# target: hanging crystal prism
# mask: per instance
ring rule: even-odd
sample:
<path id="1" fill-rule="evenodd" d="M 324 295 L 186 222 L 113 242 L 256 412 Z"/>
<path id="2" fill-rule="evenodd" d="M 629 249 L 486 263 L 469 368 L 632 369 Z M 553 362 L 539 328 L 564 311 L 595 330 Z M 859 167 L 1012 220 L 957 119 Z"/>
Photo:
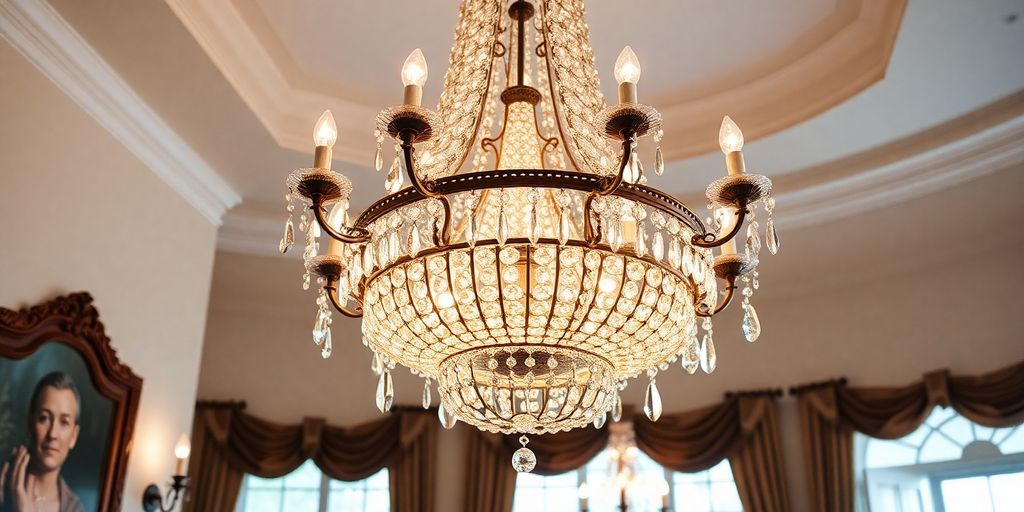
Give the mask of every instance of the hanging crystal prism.
<path id="1" fill-rule="evenodd" d="M 694 374 L 700 366 L 701 359 L 700 348 L 700 344 L 695 337 L 690 337 L 687 341 L 682 356 L 680 357 L 681 365 L 688 374 Z"/>
<path id="2" fill-rule="evenodd" d="M 647 239 L 646 230 L 643 222 L 636 222 L 636 233 L 635 242 L 636 256 L 643 258 L 647 253 Z"/>
<path id="3" fill-rule="evenodd" d="M 415 257 L 419 252 L 421 248 L 421 239 L 419 230 L 418 225 L 414 224 L 410 231 L 409 248 L 408 252 L 410 256 Z"/>
<path id="4" fill-rule="evenodd" d="M 644 414 L 652 421 L 657 421 L 660 417 L 662 413 L 662 401 L 656 385 L 656 380 L 652 377 L 646 390 L 644 406 Z"/>
<path id="5" fill-rule="evenodd" d="M 394 397 L 394 392 L 393 383 L 390 371 L 384 370 L 380 375 L 376 392 L 376 405 L 380 412 L 385 413 L 391 409 Z"/>
<path id="6" fill-rule="evenodd" d="M 429 409 L 432 402 L 431 391 L 430 379 L 428 377 L 425 381 L 423 393 L 422 398 L 422 407 L 425 409 Z"/>
<path id="7" fill-rule="evenodd" d="M 619 422 L 622 417 L 623 408 L 620 396 L 618 392 L 616 392 L 613 398 L 612 411 L 612 418 L 614 422 Z"/>
<path id="8" fill-rule="evenodd" d="M 658 261 L 662 261 L 664 254 L 665 245 L 664 244 L 663 236 L 660 230 L 655 232 L 651 246 L 651 253 L 654 258 Z"/>
<path id="9" fill-rule="evenodd" d="M 382 147 L 378 144 L 375 154 L 374 159 L 374 169 L 378 172 L 382 170 L 383 166 L 383 162 Z"/>
<path id="10" fill-rule="evenodd" d="M 465 233 L 465 237 L 469 247 L 474 247 L 476 242 L 476 221 L 474 212 L 470 210 L 467 215 L 468 215 L 468 221 L 466 225 Z"/>
<path id="11" fill-rule="evenodd" d="M 619 233 L 621 229 L 618 221 L 609 218 L 608 224 L 607 235 L 609 247 L 613 252 L 617 252 L 620 248 L 622 239 Z"/>
<path id="12" fill-rule="evenodd" d="M 602 412 L 597 414 L 593 422 L 594 428 L 599 429 L 603 428 L 607 420 L 608 414 L 607 412 Z"/>
<path id="13" fill-rule="evenodd" d="M 379 375 L 383 372 L 385 366 L 383 360 L 382 356 L 378 353 L 374 351 L 373 356 L 371 363 L 371 370 L 374 374 Z"/>
<path id="14" fill-rule="evenodd" d="M 658 176 L 662 176 L 664 172 L 664 159 L 661 147 L 659 145 L 656 150 L 655 159 L 655 174 Z"/>
<path id="15" fill-rule="evenodd" d="M 745 339 L 749 342 L 753 342 L 757 340 L 761 332 L 761 328 L 756 311 L 747 298 L 745 298 L 742 306 L 744 313 L 741 325 Z"/>
<path id="16" fill-rule="evenodd" d="M 443 402 L 440 402 L 438 408 L 438 414 L 439 420 L 443 428 L 450 430 L 456 425 L 457 419 L 454 414 L 450 413 L 445 406 Z"/>
<path id="17" fill-rule="evenodd" d="M 404 183 L 404 172 L 401 156 L 398 150 L 398 146 L 396 146 L 396 156 L 390 168 L 385 181 L 385 188 L 389 193 L 393 194 L 400 190 Z"/>
<path id="18" fill-rule="evenodd" d="M 570 237 L 570 227 L 569 216 L 565 209 L 562 209 L 559 214 L 559 228 L 558 237 L 560 245 L 565 246 Z"/>
<path id="19" fill-rule="evenodd" d="M 279 244 L 279 251 L 283 254 L 287 252 L 290 247 L 294 244 L 294 229 L 291 215 L 289 213 L 286 223 L 284 234 Z"/>
<path id="20" fill-rule="evenodd" d="M 331 330 L 328 322 L 328 325 L 322 346 L 321 347 L 321 355 L 323 359 L 327 359 L 331 356 L 332 352 L 332 335 Z"/>
<path id="21" fill-rule="evenodd" d="M 503 205 L 499 214 L 498 225 L 498 244 L 504 246 L 508 238 L 508 233 L 509 229 L 505 211 Z"/>
<path id="22" fill-rule="evenodd" d="M 755 221 L 751 221 L 747 228 L 747 233 L 745 246 L 747 255 L 755 258 L 757 257 L 761 247 L 760 237 L 758 236 L 759 224 Z"/>
<path id="23" fill-rule="evenodd" d="M 770 216 L 766 225 L 766 245 L 770 253 L 773 255 L 777 254 L 780 244 L 778 236 L 775 228 L 773 219 Z"/>
<path id="24" fill-rule="evenodd" d="M 530 212 L 528 230 L 528 237 L 531 245 L 537 246 L 536 245 L 540 237 L 541 227 L 538 219 L 537 206 L 533 205 Z"/>
<path id="25" fill-rule="evenodd" d="M 712 333 L 709 332 L 704 335 L 700 351 L 700 364 L 701 368 L 705 373 L 710 374 L 715 370 L 717 363 L 717 357 L 715 351 Z"/>

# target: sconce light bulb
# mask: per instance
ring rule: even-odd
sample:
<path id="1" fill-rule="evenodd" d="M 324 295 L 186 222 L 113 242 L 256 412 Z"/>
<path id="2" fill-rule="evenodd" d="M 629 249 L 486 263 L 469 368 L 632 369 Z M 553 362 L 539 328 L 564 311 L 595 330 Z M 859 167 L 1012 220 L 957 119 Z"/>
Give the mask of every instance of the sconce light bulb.
<path id="1" fill-rule="evenodd" d="M 589 489 L 586 480 L 579 485 L 578 492 L 578 497 L 581 499 L 589 499 Z"/>
<path id="2" fill-rule="evenodd" d="M 626 46 L 621 52 L 616 61 L 614 69 L 614 74 L 617 81 L 620 85 L 627 82 L 637 84 L 641 74 L 641 68 L 636 55 L 630 46 Z"/>
<path id="3" fill-rule="evenodd" d="M 740 151 L 743 147 L 744 141 L 743 135 L 740 129 L 736 124 L 728 115 L 723 118 L 720 130 L 719 139 L 720 147 L 723 153 L 728 154 L 732 152 Z"/>
<path id="4" fill-rule="evenodd" d="M 421 87 L 425 84 L 428 74 L 428 68 L 423 53 L 418 47 L 408 56 L 403 65 L 401 73 L 402 81 L 405 86 L 414 85 Z"/>
<path id="5" fill-rule="evenodd" d="M 184 434 L 182 434 L 177 443 L 174 449 L 174 454 L 177 459 L 185 459 L 190 456 L 191 448 L 189 438 Z"/>
<path id="6" fill-rule="evenodd" d="M 330 110 L 325 110 L 315 124 L 313 135 L 315 146 L 322 146 L 333 147 L 337 139 L 337 126 Z"/>

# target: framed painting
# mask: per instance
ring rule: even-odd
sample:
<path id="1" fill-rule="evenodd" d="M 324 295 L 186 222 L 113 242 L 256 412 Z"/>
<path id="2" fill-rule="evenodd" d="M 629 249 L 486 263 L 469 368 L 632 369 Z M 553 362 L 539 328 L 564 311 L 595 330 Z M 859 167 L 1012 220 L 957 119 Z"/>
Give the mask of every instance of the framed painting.
<path id="1" fill-rule="evenodd" d="M 120 510 L 125 474 L 132 445 L 132 436 L 143 380 L 117 358 L 89 293 L 80 292 L 57 298 L 43 304 L 17 311 L 0 307 L 0 512 L 23 510 L 96 511 Z"/>

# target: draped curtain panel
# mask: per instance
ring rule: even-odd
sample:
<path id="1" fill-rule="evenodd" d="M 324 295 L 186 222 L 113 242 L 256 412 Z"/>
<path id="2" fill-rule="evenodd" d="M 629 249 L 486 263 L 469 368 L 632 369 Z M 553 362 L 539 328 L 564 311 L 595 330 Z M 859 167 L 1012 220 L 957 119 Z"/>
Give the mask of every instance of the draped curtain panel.
<path id="1" fill-rule="evenodd" d="M 780 391 L 764 391 L 728 395 L 724 403 L 681 414 L 665 415 L 657 422 L 651 422 L 641 415 L 632 415 L 637 446 L 660 464 L 674 471 L 693 472 L 705 470 L 729 458 L 745 512 L 785 512 L 790 508 L 779 433 L 776 399 Z M 465 512 L 507 512 L 511 511 L 515 482 L 515 473 L 510 464 L 512 452 L 520 447 L 517 435 L 501 436 L 470 429 L 467 455 L 468 473 Z M 529 448 L 535 452 L 538 460 L 534 473 L 549 475 L 579 469 L 608 445 L 608 425 L 601 429 L 583 428 L 557 434 L 530 436 Z"/>
<path id="2" fill-rule="evenodd" d="M 1006 427 L 1024 422 L 1024 361 L 996 371 L 978 376 L 950 376 L 948 370 L 930 372 L 919 382 L 908 386 L 884 388 L 849 388 L 842 379 L 793 388 L 790 392 L 798 396 L 804 439 L 804 453 L 814 510 L 854 512 L 853 432 L 857 431 L 872 437 L 884 439 L 897 439 L 907 435 L 920 426 L 935 406 L 950 407 L 973 422 L 993 428 Z"/>
<path id="3" fill-rule="evenodd" d="M 247 415 L 240 404 L 199 403 L 197 407 L 193 429 L 193 454 L 189 466 L 189 473 L 194 484 L 191 501 L 185 505 L 185 511 L 233 511 L 245 473 L 267 478 L 276 478 L 289 474 L 309 458 L 330 478 L 349 481 L 364 479 L 385 467 L 389 467 L 392 510 L 397 512 L 432 511 L 436 454 L 436 419 L 428 410 L 398 409 L 383 419 L 348 428 L 326 426 L 321 418 L 307 418 L 297 425 L 283 425 Z"/>
<path id="4" fill-rule="evenodd" d="M 781 393 L 775 390 L 729 394 L 723 403 L 684 413 L 662 416 L 656 423 L 638 415 L 634 421 L 637 446 L 654 460 L 669 469 L 681 472 L 697 472 L 711 468 L 724 459 L 729 459 L 744 510 L 748 512 L 783 512 L 791 509 L 781 447 L 776 399 Z"/>

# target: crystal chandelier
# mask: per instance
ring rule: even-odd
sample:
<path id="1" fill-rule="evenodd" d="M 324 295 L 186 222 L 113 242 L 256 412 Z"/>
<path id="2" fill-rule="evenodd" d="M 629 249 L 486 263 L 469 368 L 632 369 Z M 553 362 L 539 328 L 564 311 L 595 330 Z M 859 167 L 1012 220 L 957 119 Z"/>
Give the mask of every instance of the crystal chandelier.
<path id="1" fill-rule="evenodd" d="M 712 183 L 705 191 L 714 215 L 705 222 L 673 196 L 646 185 L 648 177 L 636 148 L 640 137 L 654 138 L 654 175 L 663 174 L 661 115 L 636 99 L 641 67 L 631 48 L 625 48 L 614 66 L 620 101 L 606 106 L 599 88 L 582 0 L 511 1 L 463 0 L 444 90 L 436 112 L 420 106 L 428 68 L 418 48 L 407 60 L 400 74 L 405 85 L 404 104 L 384 109 L 376 119 L 374 168 L 383 170 L 385 139 L 395 140 L 395 157 L 384 179 L 387 194 L 352 221 L 347 211 L 352 182 L 329 167 L 337 130 L 329 110 L 316 122 L 314 167 L 295 171 L 287 178 L 289 216 L 279 250 L 286 252 L 295 239 L 291 213 L 297 204 L 302 211 L 298 228 L 305 238 L 305 289 L 314 275 L 320 287 L 313 339 L 326 359 L 332 351 L 331 306 L 345 316 L 362 318 L 363 343 L 373 352 L 373 371 L 379 375 L 377 406 L 389 411 L 394 395 L 391 372 L 398 363 L 424 379 L 423 406 L 430 407 L 432 380 L 440 394 L 439 418 L 447 429 L 460 420 L 487 431 L 530 434 L 557 432 L 620 418 L 622 406 L 618 396 L 628 380 L 645 372 L 650 377 L 644 410 L 655 421 L 662 411 L 654 376 L 679 358 L 686 372 L 714 371 L 716 363 L 711 317 L 728 305 L 737 287 L 742 286 L 743 334 L 748 341 L 756 341 L 761 328 L 750 298 L 756 288 L 761 234 L 753 213 L 759 205 L 767 216 L 764 235 L 769 252 L 777 252 L 769 178 L 744 172 L 741 131 L 727 116 L 719 136 L 729 175 Z M 526 436 L 516 458 L 517 470 L 533 469 Z M 735 248 L 746 220 L 745 246 Z M 320 247 L 321 233 L 326 233 L 327 248 Z"/>

